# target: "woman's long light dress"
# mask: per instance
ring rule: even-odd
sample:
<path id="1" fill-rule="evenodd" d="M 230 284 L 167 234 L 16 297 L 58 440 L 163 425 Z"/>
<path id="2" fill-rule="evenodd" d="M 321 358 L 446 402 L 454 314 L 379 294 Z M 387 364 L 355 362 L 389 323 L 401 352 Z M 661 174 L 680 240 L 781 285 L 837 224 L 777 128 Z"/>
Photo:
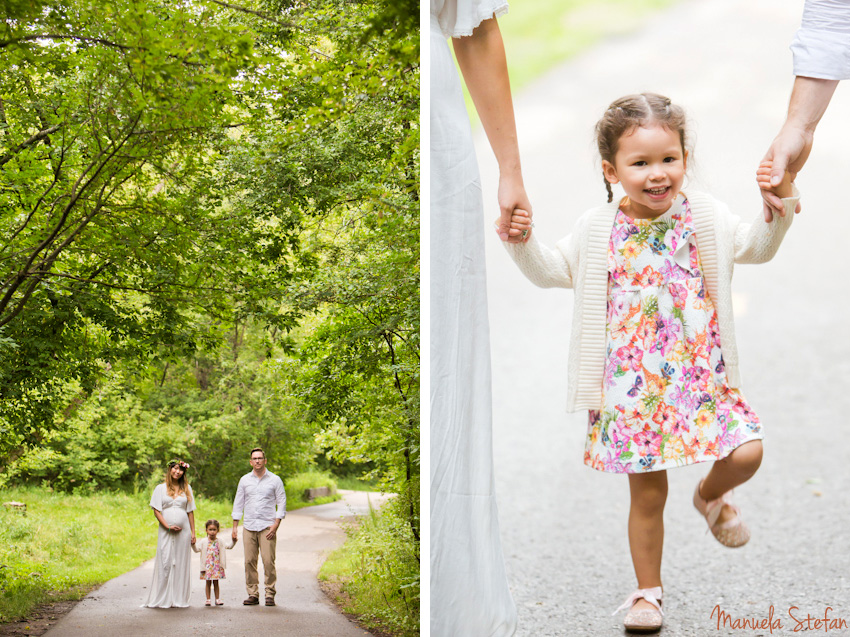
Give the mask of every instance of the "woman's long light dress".
<path id="1" fill-rule="evenodd" d="M 160 511 L 168 524 L 181 526 L 181 531 L 177 533 L 166 530 L 160 523 L 158 527 L 158 540 L 154 571 L 147 601 L 143 606 L 164 608 L 188 606 L 191 587 L 190 573 L 191 567 L 191 530 L 187 513 L 194 511 L 194 497 L 191 501 L 183 494 L 173 498 L 168 495 L 164 482 L 155 488 L 152 495 L 150 505 L 154 509 Z"/>
<path id="2" fill-rule="evenodd" d="M 513 635 L 516 624 L 516 610 L 509 591 L 499 536 L 492 458 L 490 360 L 485 271 L 483 205 L 477 164 L 459 78 L 447 44 L 447 37 L 469 35 L 482 20 L 502 14 L 508 7 L 503 1 L 431 0 L 431 170 L 430 313 L 431 416 L 430 433 L 431 457 L 431 565 L 430 634 L 434 637 L 472 637 Z"/>

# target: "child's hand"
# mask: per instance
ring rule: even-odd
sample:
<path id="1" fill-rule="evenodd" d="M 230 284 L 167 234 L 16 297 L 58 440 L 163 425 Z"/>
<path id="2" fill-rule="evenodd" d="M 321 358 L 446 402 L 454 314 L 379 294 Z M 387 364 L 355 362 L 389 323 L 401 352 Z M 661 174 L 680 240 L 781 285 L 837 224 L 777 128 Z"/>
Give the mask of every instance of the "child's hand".
<path id="1" fill-rule="evenodd" d="M 773 188 L 770 181 L 773 162 L 770 160 L 763 160 L 760 165 L 757 171 L 757 182 L 761 190 L 771 191 L 781 198 L 785 198 L 793 196 L 793 188 L 790 173 L 786 171 L 780 184 Z"/>
<path id="2" fill-rule="evenodd" d="M 511 218 L 511 226 L 509 232 L 508 242 L 513 243 L 523 243 L 527 242 L 531 235 L 531 231 L 533 224 L 530 213 L 525 210 L 517 208 L 513 212 Z M 496 225 L 496 232 L 500 231 L 498 225 L 499 221 L 497 218 Z"/>

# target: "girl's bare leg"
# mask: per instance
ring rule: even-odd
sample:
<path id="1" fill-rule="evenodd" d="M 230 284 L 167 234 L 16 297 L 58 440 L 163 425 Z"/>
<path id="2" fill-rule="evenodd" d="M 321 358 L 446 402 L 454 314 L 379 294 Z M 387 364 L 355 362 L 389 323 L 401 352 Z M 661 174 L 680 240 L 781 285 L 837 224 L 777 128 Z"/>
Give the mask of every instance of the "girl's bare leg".
<path id="1" fill-rule="evenodd" d="M 217 580 L 213 580 L 214 591 L 216 600 L 220 599 L 219 585 L 219 581 Z"/>
<path id="2" fill-rule="evenodd" d="M 206 580 L 205 591 L 206 589 L 206 600 L 208 601 L 210 600 L 211 586 L 211 580 Z"/>
<path id="3" fill-rule="evenodd" d="M 663 470 L 637 474 L 629 474 L 629 481 L 631 500 L 628 529 L 630 548 L 639 588 L 644 589 L 662 585 L 661 574 L 661 566 L 664 530 L 663 521 L 663 513 L 668 491 L 667 473 Z M 635 603 L 634 609 L 654 608 L 648 601 L 642 599 Z"/>
<path id="4" fill-rule="evenodd" d="M 759 468 L 763 454 L 762 440 L 754 440 L 741 445 L 725 458 L 716 461 L 701 485 L 699 491 L 701 497 L 709 501 L 720 497 L 725 493 L 750 479 Z M 722 523 L 734 517 L 734 511 L 729 507 L 724 505 L 718 518 L 718 522 Z"/>

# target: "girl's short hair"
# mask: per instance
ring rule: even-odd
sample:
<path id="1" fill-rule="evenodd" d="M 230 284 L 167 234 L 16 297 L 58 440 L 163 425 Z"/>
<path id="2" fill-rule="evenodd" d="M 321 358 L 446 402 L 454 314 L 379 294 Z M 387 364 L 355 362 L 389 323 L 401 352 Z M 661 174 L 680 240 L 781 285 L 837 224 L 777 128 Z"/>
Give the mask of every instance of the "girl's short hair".
<path id="1" fill-rule="evenodd" d="M 205 526 L 205 530 L 209 528 L 210 526 L 214 526 L 217 530 L 220 530 L 220 526 L 219 522 L 215 519 L 210 519 L 206 521 Z"/>
<path id="2" fill-rule="evenodd" d="M 671 102 L 670 98 L 654 93 L 641 93 L 621 97 L 612 103 L 598 122 L 595 129 L 597 145 L 601 158 L 613 164 L 619 145 L 619 141 L 622 136 L 636 127 L 657 123 L 679 134 L 683 152 L 686 148 L 686 118 L 684 110 Z M 608 202 L 613 202 L 613 191 L 603 172 L 603 177 L 608 195 Z"/>

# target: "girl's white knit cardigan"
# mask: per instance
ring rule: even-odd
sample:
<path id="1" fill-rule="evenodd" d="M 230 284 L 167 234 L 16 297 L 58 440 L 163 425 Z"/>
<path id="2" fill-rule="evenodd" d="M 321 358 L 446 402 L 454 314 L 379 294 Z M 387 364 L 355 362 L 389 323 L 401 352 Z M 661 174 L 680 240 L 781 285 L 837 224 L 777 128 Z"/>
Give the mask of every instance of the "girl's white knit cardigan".
<path id="1" fill-rule="evenodd" d="M 568 391 L 567 410 L 599 409 L 601 405 L 606 346 L 606 321 L 608 274 L 607 263 L 609 239 L 619 204 L 615 202 L 589 210 L 578 220 L 574 232 L 558 242 L 555 249 L 548 248 L 536 240 L 536 234 L 525 244 L 504 244 L 526 277 L 540 287 L 563 287 L 576 289 L 568 368 Z M 740 388 L 741 381 L 732 307 L 731 282 L 734 263 L 764 263 L 773 257 L 792 222 L 799 195 L 795 186 L 794 196 L 783 199 L 786 214 L 767 224 L 761 214 L 751 223 L 744 223 L 721 202 L 704 193 L 693 192 L 686 195 L 690 205 L 702 269 L 708 293 L 717 311 L 722 351 L 728 381 L 731 387 Z"/>
<path id="2" fill-rule="evenodd" d="M 202 572 L 205 571 L 207 553 L 209 544 L 209 540 L 208 537 L 204 537 L 191 546 L 193 551 L 200 554 L 200 567 Z M 227 543 L 218 538 L 217 539 L 219 546 L 220 564 L 223 570 L 226 568 L 226 549 L 234 548 L 235 544 L 231 536 Z"/>

